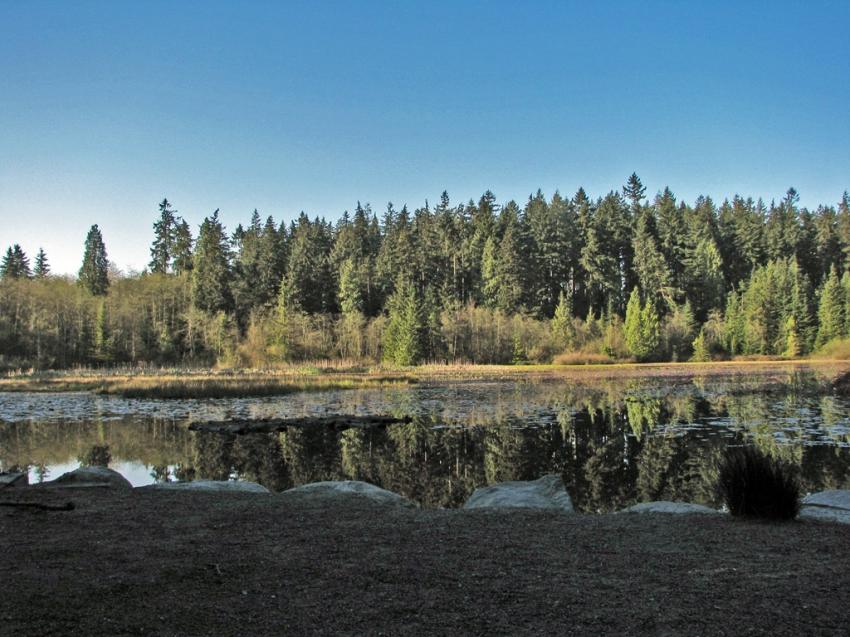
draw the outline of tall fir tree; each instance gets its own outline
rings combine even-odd
[[[47,277],[50,272],[50,267],[46,253],[42,248],[40,248],[36,256],[33,273],[36,278],[42,279]]]
[[[416,365],[421,359],[423,351],[423,330],[425,326],[420,301],[413,285],[401,277],[396,284],[394,292],[387,303],[388,317],[383,340],[383,360],[392,364],[402,366]]]
[[[212,215],[204,219],[200,229],[193,259],[192,280],[192,300],[195,307],[208,313],[226,312],[232,309],[231,278],[230,262],[231,258],[230,248],[224,227],[219,219],[219,212],[217,208]]]
[[[105,244],[99,227],[96,223],[89,230],[85,242],[83,261],[78,277],[79,282],[93,295],[106,295],[109,285],[108,270],[109,266]]]
[[[149,266],[151,272],[157,274],[165,274],[171,271],[175,254],[176,230],[177,225],[176,214],[168,200],[164,198],[159,205],[160,218],[153,224],[154,232],[154,239],[150,249],[151,259]]]
[[[8,248],[0,266],[0,278],[9,279],[30,278],[32,274],[29,263],[29,259],[19,244],[14,244],[14,246]]]

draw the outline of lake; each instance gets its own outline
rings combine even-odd
[[[27,469],[32,482],[52,479],[77,466],[93,449],[108,446],[112,466],[137,486],[161,480],[238,479],[257,481],[275,492],[315,480],[362,479],[408,496],[426,507],[459,507],[476,487],[501,481],[534,479],[549,473],[561,473],[578,511],[608,512],[637,502],[664,499],[721,505],[714,491],[718,462],[728,445],[753,444],[797,467],[805,491],[850,487],[850,400],[835,396],[809,372],[796,371],[777,376],[682,377],[583,382],[552,379],[439,382],[357,390],[304,392],[277,397],[191,400],[134,400],[83,393],[0,393],[0,469]],[[189,431],[185,425],[193,421],[339,414],[413,416],[413,422],[369,430],[289,429],[280,433],[235,436]]]

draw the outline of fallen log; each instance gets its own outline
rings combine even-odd
[[[408,423],[412,421],[411,417],[407,416],[400,418],[382,415],[372,416],[336,415],[332,416],[288,418],[256,419],[239,419],[223,421],[192,422],[187,429],[194,431],[239,435],[251,433],[268,433],[279,432],[291,428],[325,427],[341,430],[356,428],[362,429],[381,428],[391,425]]]

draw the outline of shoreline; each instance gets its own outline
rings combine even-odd
[[[850,583],[850,537],[842,525],[805,521],[777,524],[739,520],[724,516],[646,514],[570,515],[540,511],[429,510],[379,506],[357,499],[280,498],[275,495],[84,490],[76,489],[47,499],[76,501],[76,510],[59,513],[0,508],[0,577],[8,582],[0,611],[7,633],[47,633],[184,635],[298,633],[339,634],[520,634],[842,634],[846,629],[845,593]]]
[[[582,382],[606,380],[654,378],[704,378],[755,375],[760,376],[778,375],[798,371],[814,372],[825,381],[834,381],[839,375],[850,371],[850,361],[810,359],[800,360],[688,362],[672,363],[621,363],[566,366],[562,365],[427,365],[407,368],[322,368],[299,366],[277,369],[240,369],[228,370],[196,369],[151,371],[139,369],[49,371],[0,377],[0,392],[89,392],[133,398],[211,398],[269,396],[304,391],[339,390],[438,382],[463,381],[470,382],[521,379],[561,379]]]

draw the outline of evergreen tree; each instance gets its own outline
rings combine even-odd
[[[691,359],[694,362],[706,362],[711,360],[710,352],[707,341],[704,328],[701,328],[697,336],[694,340],[692,345],[693,347],[693,353]]]
[[[568,349],[572,348],[574,342],[575,336],[570,298],[562,291],[559,296],[558,304],[556,307],[552,321],[552,329],[560,345],[564,349]]]
[[[636,288],[632,290],[627,306],[624,327],[624,334],[626,345],[632,355],[639,361],[645,361],[656,355],[660,340],[660,325],[658,316],[652,303],[648,299],[642,307],[639,294]]]
[[[174,237],[172,267],[174,273],[178,275],[191,272],[193,264],[193,240],[189,224],[182,219],[176,224]]]
[[[219,219],[217,208],[210,217],[206,217],[201,225],[193,259],[192,278],[192,298],[194,307],[209,313],[226,312],[232,308],[233,301],[230,288],[231,279],[230,266],[230,249],[225,230]]]
[[[47,277],[50,272],[50,266],[45,251],[40,247],[35,260],[35,265],[33,273],[36,278],[42,279]]]
[[[93,295],[105,295],[109,286],[107,253],[101,232],[99,228],[95,223],[89,231],[85,243],[83,262],[78,275],[79,282]]]
[[[175,254],[176,230],[177,223],[175,215],[177,211],[172,209],[170,202],[165,197],[159,205],[160,218],[153,224],[154,232],[154,239],[150,249],[151,259],[149,266],[151,272],[157,274],[166,274],[171,270]]]
[[[416,365],[422,356],[422,334],[424,321],[415,289],[409,282],[401,278],[396,284],[394,293],[388,301],[388,320],[383,339],[383,361],[396,365],[403,366]]]
[[[29,259],[18,243],[8,249],[0,265],[0,278],[7,279],[30,278],[32,274],[29,263]]]
[[[816,344],[819,348],[832,340],[844,337],[846,333],[845,328],[845,316],[847,301],[845,292],[836,269],[832,268],[820,294],[818,309],[818,321],[819,325]]]
[[[638,284],[645,298],[650,299],[656,299],[668,308],[674,307],[676,294],[671,283],[670,271],[659,247],[657,233],[654,216],[650,208],[643,208],[638,211],[635,233],[632,240],[634,256],[634,269]]]

